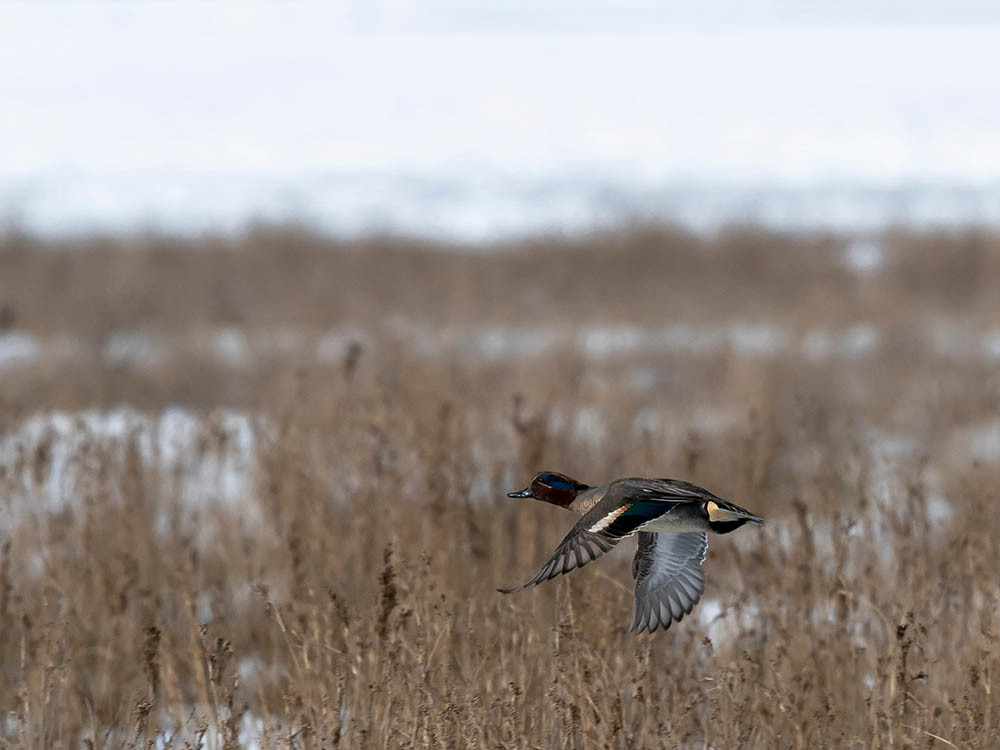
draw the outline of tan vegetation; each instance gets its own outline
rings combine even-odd
[[[38,350],[0,367],[0,747],[48,747],[545,748],[992,748],[1000,745],[1000,608],[1000,239],[977,230],[948,235],[885,234],[882,269],[866,276],[845,268],[843,237],[774,235],[744,228],[703,240],[669,229],[639,228],[580,239],[538,239],[482,251],[389,240],[336,243],[293,230],[257,231],[237,239],[170,240],[157,237],[48,243],[11,235],[0,244],[0,341],[29,341]],[[556,507],[504,498],[542,467],[598,483],[623,474],[686,478],[769,518],[769,525],[710,540],[706,597],[692,615],[663,634],[629,636],[632,543],[580,571],[508,598],[494,589],[524,581],[542,564],[574,519]],[[163,426],[180,414],[196,427],[179,437]],[[99,427],[107,414],[123,415],[120,430]]]

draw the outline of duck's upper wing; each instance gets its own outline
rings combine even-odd
[[[653,533],[640,531],[636,553],[633,563],[633,575],[636,581],[634,611],[630,632],[655,631],[657,627],[668,628],[673,620],[680,621],[684,615],[690,613],[703,594],[705,581],[702,566],[708,547],[706,532],[671,533],[667,532]]]
[[[609,492],[615,490],[619,496],[640,504],[645,500],[648,505],[655,506],[656,502],[669,503],[675,506],[684,504],[706,502],[710,521],[725,523],[737,522],[735,528],[747,522],[764,526],[766,520],[744,508],[715,495],[706,489],[685,481],[663,478],[652,479],[636,478],[629,478],[616,481],[609,488]],[[712,527],[718,533],[726,533],[726,531]]]

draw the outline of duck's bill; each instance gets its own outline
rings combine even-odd
[[[507,498],[525,498],[532,497],[532,492],[530,486],[520,491],[516,491],[507,493]]]

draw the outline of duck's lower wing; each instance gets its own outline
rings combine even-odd
[[[702,566],[708,547],[706,532],[677,533],[663,532],[658,533],[640,532],[638,536],[638,546],[633,562],[633,575],[636,581],[633,621],[629,632],[655,631],[657,627],[668,628],[673,621],[680,621],[684,615],[690,613],[703,594],[705,581]]]

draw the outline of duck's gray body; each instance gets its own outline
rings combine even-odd
[[[633,576],[636,580],[636,597],[631,631],[665,629],[692,610],[704,591],[703,563],[708,544],[707,533],[728,533],[747,523],[763,525],[762,518],[695,485],[678,480],[653,478],[623,478],[599,487],[590,487],[553,471],[537,475],[527,490],[508,494],[512,497],[532,497],[565,507],[581,517],[548,561],[532,580],[520,587],[501,591],[507,594],[539,583],[586,564],[612,548],[623,538],[638,533],[638,546],[633,563]]]

